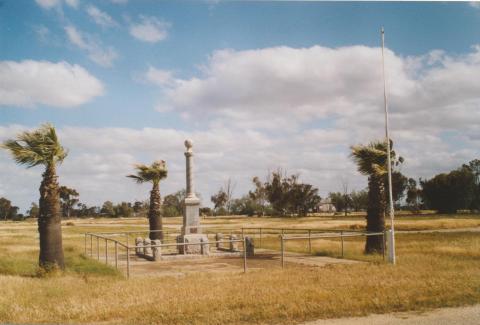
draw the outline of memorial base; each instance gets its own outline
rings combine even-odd
[[[190,243],[193,245],[178,245],[179,254],[190,254],[205,255],[209,255],[209,244],[208,237],[203,234],[187,234],[185,235],[181,235],[177,237],[177,243],[184,243],[188,244]]]
[[[186,235],[191,234],[199,234],[201,233],[199,213],[200,204],[200,200],[196,197],[187,197],[184,201],[184,208],[183,221],[182,234]]]

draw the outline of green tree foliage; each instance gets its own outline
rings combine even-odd
[[[472,201],[471,208],[471,209],[476,210],[480,210],[480,160],[478,159],[474,159],[467,164],[469,165],[463,165],[467,168],[473,173],[474,177],[474,182],[476,186],[474,193],[474,197]]]
[[[34,202],[32,202],[30,208],[27,212],[28,217],[33,218],[38,218],[39,213],[39,209],[38,205]]]
[[[426,205],[431,209],[438,210],[439,213],[454,213],[460,209],[469,209],[474,203],[475,197],[479,186],[475,184],[475,175],[470,168],[464,166],[447,174],[445,173],[439,174],[429,180],[421,181],[422,193],[423,199]]]
[[[54,127],[49,124],[44,124],[38,129],[30,132],[26,131],[19,134],[16,139],[11,139],[4,142],[2,147],[10,151],[15,161],[19,164],[25,165],[28,168],[40,165],[45,167],[40,188],[38,228],[40,236],[40,247],[39,262],[40,266],[48,270],[56,266],[64,269],[64,258],[62,242],[61,221],[59,195],[59,189],[56,172],[56,165],[62,162],[67,155],[67,151],[61,146]]]
[[[19,208],[11,204],[11,201],[1,196],[0,201],[0,220],[16,220],[17,218],[18,210]]]
[[[416,212],[420,211],[421,203],[421,190],[417,187],[417,183],[415,179],[409,177],[408,181],[406,197],[406,202],[410,210]]]
[[[112,218],[115,214],[114,205],[111,201],[105,201],[102,206],[100,212],[100,213],[105,214],[108,216],[112,216]]]
[[[249,191],[249,196],[254,202],[255,208],[256,206],[255,213],[256,213],[260,216],[264,216],[268,205],[267,190],[266,192],[265,184],[260,181],[259,177],[253,177],[252,181],[255,187],[254,191]]]
[[[356,212],[363,210],[366,210],[368,207],[368,191],[366,190],[362,190],[360,191],[352,191],[349,196],[350,197],[352,209]]]
[[[137,217],[144,216],[146,215],[148,210],[149,210],[149,202],[147,201],[135,201],[133,204],[133,211],[135,216]]]
[[[237,199],[233,199],[231,203],[231,213],[235,215],[245,215],[252,216],[256,214],[258,210],[261,210],[257,203],[252,199],[250,195],[246,195],[242,197]]]
[[[77,202],[77,209],[72,209],[72,215],[76,215],[75,216],[80,218],[91,217],[95,217],[99,216],[101,208],[94,206],[90,206],[90,207],[83,203],[79,202],[78,204]]]
[[[351,156],[356,164],[359,172],[364,175],[368,176],[368,192],[367,225],[367,231],[374,232],[383,232],[385,229],[385,213],[387,205],[387,199],[386,190],[388,185],[387,180],[388,171],[387,160],[388,158],[387,141],[381,142],[372,142],[367,145],[351,146],[352,151]],[[381,236],[367,236],[366,240],[365,253],[381,252],[383,243]],[[403,162],[403,157],[396,158],[395,152],[391,149],[392,168]],[[393,142],[389,148],[393,148]],[[392,172],[392,184],[394,183]]]
[[[121,217],[128,218],[133,216],[133,208],[131,203],[127,202],[122,202],[114,206],[114,216],[118,218],[119,217]]]
[[[289,201],[289,190],[292,183],[296,181],[297,176],[293,176],[289,178],[283,175],[282,171],[278,170],[277,172],[273,172],[271,176],[270,181],[265,182],[265,188],[268,200],[270,203],[275,214],[283,216],[289,212],[290,199]]]
[[[392,174],[392,190],[393,200],[396,204],[397,203],[405,196],[405,190],[407,189],[408,183],[408,178],[398,171],[393,171]],[[386,175],[384,182],[386,184],[388,184],[388,178]]]
[[[70,217],[73,206],[79,202],[78,198],[79,194],[75,189],[66,187],[67,186],[60,186],[59,189],[59,194],[61,202],[62,207],[63,217],[67,217],[68,218]]]
[[[168,195],[164,197],[163,204],[164,216],[167,217],[172,217],[181,216],[183,212],[183,210],[184,200],[186,195],[186,191],[183,189]]]
[[[205,216],[212,216],[213,214],[213,212],[211,208],[207,207],[203,207],[201,208],[200,209],[200,215]]]
[[[148,182],[152,183],[152,189],[150,193],[150,199],[148,216],[150,229],[150,239],[154,240],[157,239],[163,239],[162,226],[162,222],[161,199],[159,185],[161,180],[167,177],[168,173],[165,160],[154,161],[151,165],[138,164],[135,166],[136,174],[126,176],[133,179],[138,183],[143,183]]]
[[[211,198],[212,203],[214,203],[214,208],[217,215],[228,215],[232,212],[231,208],[233,197],[233,192],[235,187],[235,183],[229,178],[216,194],[212,195]]]
[[[211,200],[214,205],[214,209],[217,210],[223,209],[223,211],[227,211],[225,209],[225,207],[228,201],[228,195],[223,188],[219,188],[221,189],[215,194],[211,196]]]
[[[316,210],[320,202],[320,197],[318,194],[318,189],[309,184],[299,182],[299,179],[297,175],[285,176],[281,170],[272,173],[272,175],[263,186],[267,199],[270,203],[274,214],[283,216],[288,215],[293,215],[306,216],[308,212]]]
[[[321,198],[318,194],[318,189],[313,187],[314,186],[310,184],[300,183],[295,182],[290,186],[288,197],[291,203],[290,202],[291,211],[295,214],[299,216],[307,216],[308,212],[312,211],[317,209],[318,205],[320,204]]]
[[[349,208],[352,204],[350,195],[345,195],[344,193],[336,192],[329,192],[329,197],[332,203],[335,207],[336,211],[344,211]]]

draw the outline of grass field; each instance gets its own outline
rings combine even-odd
[[[70,221],[73,225],[63,227],[64,241],[67,268],[64,274],[46,276],[37,270],[38,238],[35,222],[0,222],[0,322],[15,323],[137,323],[141,324],[162,323],[184,324],[263,323],[295,323],[314,319],[457,306],[480,303],[480,232],[401,234],[397,235],[397,250],[398,264],[394,267],[385,263],[378,257],[366,257],[362,255],[363,239],[351,239],[346,242],[346,257],[371,261],[353,265],[333,265],[321,268],[290,264],[283,270],[279,267],[251,270],[245,274],[233,273],[210,274],[201,272],[180,277],[136,277],[129,280],[112,268],[83,256],[84,231],[97,231],[146,229],[146,219],[91,219]],[[213,227],[313,227],[350,229],[364,224],[360,217],[315,217],[296,219],[262,218],[227,218],[202,220],[203,224]],[[453,217],[438,216],[402,217],[397,220],[398,229],[426,229],[467,228],[480,226],[480,217],[460,215]],[[314,254],[338,256],[338,241],[321,240],[314,245]],[[305,242],[290,242],[286,248],[292,251],[305,251]],[[180,218],[167,219],[167,227],[174,228],[180,225]],[[266,238],[263,245],[272,247],[277,244],[273,238]]]

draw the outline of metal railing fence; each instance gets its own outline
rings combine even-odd
[[[114,261],[115,269],[119,270],[119,249],[124,249],[126,254],[126,274],[127,278],[130,278],[132,264],[130,260],[130,251],[139,248],[145,248],[145,246],[131,245],[123,243],[119,240],[104,236],[105,232],[101,234],[97,233],[85,233],[84,248],[84,253],[86,257],[88,256],[92,258],[96,255],[96,259],[100,262],[101,256],[104,258],[105,264],[109,264],[109,243],[113,243],[114,247]],[[194,243],[189,243],[183,242],[155,244],[149,245],[148,248],[161,248],[176,247],[177,249],[181,246],[194,246],[198,245],[203,247],[206,245],[215,244],[219,244],[242,243],[243,267],[245,273],[247,270],[247,264],[246,241],[245,237],[240,239],[229,239],[214,241]],[[104,254],[101,255],[100,241],[104,241]],[[96,242],[96,248],[94,251],[94,237]],[[120,233],[115,233],[111,232],[110,235],[117,235]],[[90,242],[90,249],[88,249],[88,242]]]
[[[243,227],[238,229],[215,227],[202,227],[202,233],[208,237],[210,237],[208,243],[180,243],[176,241],[176,236],[180,235],[180,230],[171,229],[165,230],[136,230],[115,232],[85,233],[85,255],[100,260],[101,255],[100,242],[103,241],[104,247],[102,257],[107,265],[109,262],[109,244],[114,246],[113,263],[118,271],[120,264],[119,256],[120,250],[124,250],[126,255],[126,274],[129,279],[131,271],[130,251],[139,248],[145,248],[145,246],[133,246],[129,244],[129,237],[133,234],[148,234],[154,232],[162,232],[164,236],[161,244],[147,246],[151,248],[157,247],[166,249],[174,247],[178,249],[181,246],[217,244],[225,244],[237,242],[242,242],[243,249],[242,253],[244,261],[244,273],[247,269],[246,242],[245,238],[248,236],[258,240],[258,248],[262,248],[262,239],[271,238],[275,234],[280,240],[280,252],[282,269],[285,265],[285,260],[286,242],[296,240],[308,240],[308,253],[312,255],[312,241],[317,239],[340,238],[341,252],[341,257],[344,258],[344,238],[350,237],[373,236],[382,236],[382,250],[383,260],[385,260],[385,232],[369,232],[357,230],[318,229],[310,228],[297,228],[253,227]],[[225,235],[230,237],[230,239],[214,240],[210,240],[210,238],[220,232]],[[232,239],[233,235],[241,236],[240,239]],[[120,241],[124,238],[125,242]]]
[[[344,257],[344,237],[378,236],[382,236],[382,252],[383,260],[385,260],[385,232],[348,231],[343,231],[343,230],[338,233],[319,233],[312,235],[310,231],[308,236],[287,236],[283,234],[279,236],[280,240],[281,252],[281,264],[283,269],[285,265],[285,251],[286,241],[301,240],[308,240],[309,246],[309,252],[311,255],[311,241],[316,239],[341,238],[341,257]]]

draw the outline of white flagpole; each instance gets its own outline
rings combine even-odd
[[[387,155],[388,181],[389,203],[390,227],[390,232],[388,235],[388,252],[389,262],[394,265],[396,261],[395,254],[395,246],[394,223],[394,207],[393,203],[392,182],[391,157],[390,153],[391,153],[389,132],[388,115],[388,106],[387,101],[386,82],[385,69],[384,46],[384,29],[382,26],[381,30],[382,50],[382,65],[384,88],[384,99],[385,121],[385,130],[387,145]]]

